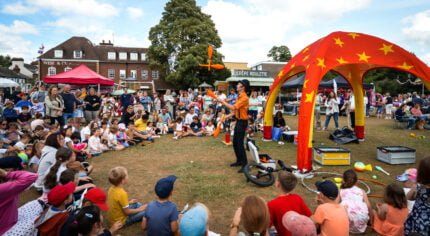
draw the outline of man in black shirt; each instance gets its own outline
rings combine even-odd
[[[99,96],[97,96],[94,88],[90,88],[89,93],[89,95],[85,97],[84,102],[86,103],[85,110],[85,118],[88,123],[90,122],[98,119],[98,115],[101,103],[101,100]]]
[[[73,115],[77,105],[77,100],[75,96],[70,92],[71,88],[70,85],[65,85],[63,88],[63,92],[59,95],[63,98],[64,104],[64,109],[63,114],[64,124],[67,124],[67,121],[71,118],[73,118]]]
[[[129,123],[134,123],[135,114],[133,110],[133,106],[131,105],[129,105],[126,109],[126,111],[122,113],[122,114],[121,118],[120,123],[126,124],[125,125],[127,128]]]
[[[120,101],[122,109],[121,109],[123,113],[125,113],[129,105],[133,105],[133,100],[132,95],[128,94],[128,90],[127,87],[124,87],[123,89],[123,93],[120,97]]]

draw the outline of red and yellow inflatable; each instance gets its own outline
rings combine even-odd
[[[355,114],[356,118],[355,132],[359,139],[364,139],[364,127],[365,121],[363,79],[364,74],[368,71],[377,68],[387,67],[402,70],[410,73],[422,79],[428,89],[430,89],[430,68],[413,54],[398,46],[385,40],[366,34],[350,32],[333,32],[306,47],[299,53],[292,58],[288,63],[279,73],[271,87],[266,105],[264,121],[264,138],[271,139],[271,134],[273,122],[273,108],[282,85],[293,76],[301,72],[305,72],[305,79],[302,92],[299,117],[297,161],[298,169],[302,172],[307,172],[312,170],[312,146],[314,109],[315,97],[321,80],[328,71],[333,70],[343,76],[350,84],[354,93],[356,108]]]

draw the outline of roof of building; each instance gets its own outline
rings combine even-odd
[[[289,62],[283,62],[267,61],[261,61],[259,62],[258,62],[254,64],[251,65],[250,68],[256,67],[256,66],[264,64],[269,65],[285,65]]]
[[[0,67],[0,78],[10,78],[27,79],[31,79],[25,75],[19,74],[9,69],[4,67]]]
[[[38,66],[25,63],[24,62],[24,67],[33,73],[38,73]]]

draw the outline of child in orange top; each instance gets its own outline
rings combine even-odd
[[[338,197],[339,191],[337,187],[333,182],[329,180],[319,181],[316,184],[318,192],[316,199],[319,205],[316,210],[314,214],[311,218],[321,229],[321,236],[349,236],[349,221],[348,214],[344,206],[340,205]]]
[[[374,212],[373,228],[378,234],[386,236],[399,236],[403,235],[404,225],[407,218],[408,214],[407,202],[405,194],[403,190],[398,184],[392,183],[386,187],[384,195],[384,203],[378,203],[377,208]]]

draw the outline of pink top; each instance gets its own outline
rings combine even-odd
[[[37,174],[25,171],[14,171],[8,173],[6,177],[7,182],[1,183],[0,186],[0,235],[2,235],[8,230],[17,222],[18,216],[18,206],[19,194],[31,185],[37,178]]]
[[[404,235],[404,224],[408,216],[408,209],[407,207],[400,209],[399,209],[387,204],[388,206],[388,211],[386,215],[386,219],[382,220],[377,216],[374,217],[374,223],[373,227],[376,232],[382,235],[389,236],[400,236]]]

